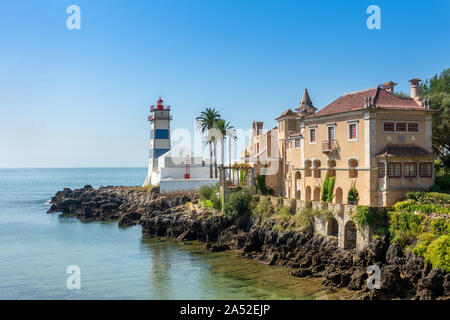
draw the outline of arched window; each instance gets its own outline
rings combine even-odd
[[[312,172],[311,168],[312,164],[311,160],[305,160],[305,177],[311,177],[312,173]]]
[[[314,178],[319,178],[321,177],[320,170],[321,163],[320,160],[314,160]]]
[[[356,159],[351,159],[348,161],[349,171],[349,178],[356,178],[358,177],[358,173],[357,169],[358,165],[358,160]]]

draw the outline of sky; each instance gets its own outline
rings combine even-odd
[[[172,129],[183,129],[194,134],[194,120],[205,107],[214,107],[237,128],[248,130],[253,120],[264,121],[264,128],[276,127],[275,118],[285,110],[297,106],[306,87],[315,106],[320,109],[345,93],[375,86],[389,80],[397,82],[396,90],[409,93],[409,78],[426,79],[450,67],[450,1],[382,1],[192,0],[133,1],[117,0],[3,0],[0,5],[0,167],[102,167],[147,166],[149,139],[149,108],[161,96],[172,109]],[[381,29],[368,29],[366,22],[370,15],[366,11],[371,4],[379,6],[381,14]],[[81,13],[80,29],[67,29],[66,21],[70,15],[65,10],[71,5],[78,5]]]

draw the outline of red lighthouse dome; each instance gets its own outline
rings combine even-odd
[[[163,100],[160,98],[162,97],[160,97],[157,102],[157,110],[163,110],[164,108],[163,104]]]

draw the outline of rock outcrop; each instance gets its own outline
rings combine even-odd
[[[295,230],[280,232],[274,227],[276,223],[274,219],[265,220],[253,219],[251,215],[246,215],[233,222],[221,214],[216,214],[205,208],[198,208],[198,195],[192,194],[165,196],[153,191],[149,192],[142,188],[134,187],[102,187],[94,190],[90,185],[77,190],[63,189],[52,198],[50,212],[56,211],[75,215],[82,220],[118,220],[121,226],[141,224],[143,234],[147,236],[168,237],[184,242],[193,240],[205,242],[207,250],[218,251],[233,249],[241,249],[243,257],[255,259],[269,265],[278,265],[292,269],[291,274],[296,277],[322,277],[324,286],[345,287],[351,290],[358,290],[360,299],[450,299],[450,277],[439,269],[432,269],[420,258],[409,252],[405,254],[397,244],[390,244],[385,238],[371,242],[369,246],[359,252],[337,248],[337,238],[314,235],[307,231]],[[367,285],[369,266],[378,266],[380,271],[379,288],[370,290]]]

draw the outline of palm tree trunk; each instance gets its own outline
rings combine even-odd
[[[233,138],[229,137],[229,151],[228,149],[229,165],[230,167],[229,172],[230,180],[232,179],[231,177],[232,173],[231,168],[231,153],[232,147],[231,149],[232,145],[231,146],[232,142],[232,139]]]
[[[217,142],[215,139],[214,144],[214,168],[215,176],[216,180],[218,178],[217,161]]]
[[[210,141],[209,145],[210,157],[209,161],[210,171],[210,178],[213,178],[213,162],[212,164],[213,158],[212,144]]]
[[[225,156],[225,142],[223,136],[221,139],[221,165],[224,166]]]

